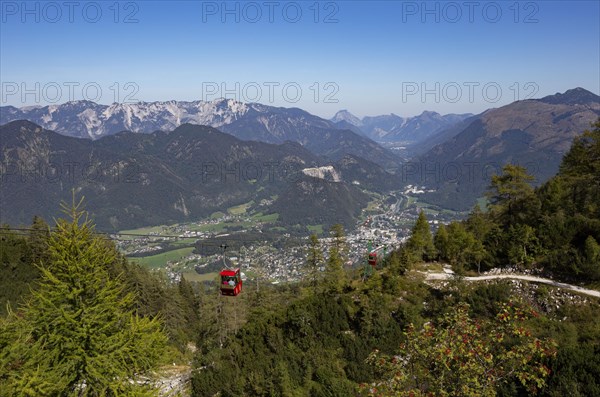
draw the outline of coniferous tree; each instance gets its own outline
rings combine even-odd
[[[120,278],[110,277],[106,266],[115,260],[116,251],[95,234],[92,224],[84,216],[80,202],[69,208],[62,206],[70,217],[70,221],[58,220],[55,231],[50,234],[48,245],[48,261],[40,266],[41,276],[38,287],[24,305],[0,323],[0,389],[6,395],[33,396],[57,395],[64,396],[88,396],[153,395],[152,388],[136,384],[135,378],[155,367],[164,352],[166,338],[157,319],[141,318],[132,310],[134,295],[124,292],[124,284]]]
[[[494,226],[493,222],[489,218],[486,213],[483,213],[480,206],[476,204],[466,220],[465,219],[465,224],[466,228],[476,236],[479,240],[483,241]]]
[[[307,257],[308,279],[313,289],[316,288],[319,276],[320,268],[322,264],[323,260],[323,254],[320,243],[316,234],[311,234],[307,251]]]
[[[538,239],[536,237],[534,228],[527,225],[511,225],[509,228],[507,237],[508,259],[511,265],[515,265],[522,268],[529,268],[534,263],[536,256],[540,250]]]
[[[330,233],[332,237],[332,243],[329,250],[329,255],[325,270],[324,282],[326,291],[336,293],[341,293],[347,282],[347,276],[343,267],[347,257],[347,249],[344,231],[342,224],[336,224],[331,227]]]
[[[474,238],[471,245],[468,249],[467,253],[469,260],[473,262],[477,265],[477,269],[478,273],[481,273],[481,263],[487,255],[485,248],[480,239]]]
[[[585,241],[584,254],[584,261],[583,270],[591,280],[600,280],[600,244],[595,240],[593,236],[588,236]]]
[[[392,274],[401,275],[405,274],[408,269],[409,265],[409,259],[405,248],[404,247],[399,250],[395,250],[390,254],[389,259],[389,267]]]
[[[571,179],[569,186],[578,181],[581,191],[573,197],[584,200],[573,204],[579,204],[579,210],[591,210],[592,214],[600,217],[600,207],[593,198],[597,198],[600,193],[600,117],[597,122],[593,124],[593,130],[584,131],[583,134],[575,138],[570,149],[564,157],[560,167],[559,175],[564,178]]]
[[[411,267],[412,263],[409,251],[404,247],[400,250],[399,255],[399,261],[401,272],[403,273],[405,272]]]
[[[29,286],[31,282],[39,277],[39,272],[32,261],[32,248],[27,237],[10,229],[9,225],[4,225],[0,230],[0,315],[7,315],[7,305],[16,303],[23,297],[29,293]]]
[[[508,164],[503,167],[501,175],[493,175],[491,179],[491,184],[486,194],[489,200],[489,207],[491,215],[502,225],[507,228],[509,225],[522,222],[526,211],[527,206],[534,205],[531,201],[534,196],[534,190],[530,183],[534,180],[533,176],[529,175],[524,167],[512,164]]]
[[[476,239],[474,235],[465,228],[461,222],[453,222],[448,225],[447,230],[448,236],[446,248],[446,255],[449,262],[457,273],[461,273],[472,258],[471,253],[476,243]]]
[[[421,210],[417,220],[412,230],[411,236],[407,243],[407,247],[414,257],[415,261],[428,260],[434,259],[436,255],[436,251],[431,233],[430,228],[423,210]]]
[[[33,218],[31,229],[29,233],[29,243],[32,252],[31,261],[35,264],[40,264],[40,263],[48,260],[48,242],[50,234],[49,226],[41,217],[35,216]]]
[[[446,226],[443,224],[441,224],[438,229],[435,235],[434,240],[434,245],[438,253],[439,259],[444,260],[448,260],[448,234]]]

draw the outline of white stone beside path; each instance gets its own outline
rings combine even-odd
[[[470,277],[463,277],[462,279],[466,281],[480,281],[498,279],[515,279],[546,284],[556,287],[573,291],[590,296],[600,298],[600,291],[588,289],[574,285],[559,282],[549,279],[534,276],[513,274],[501,274],[497,275],[489,275]],[[443,273],[426,273],[426,280],[449,280],[453,278],[454,274],[447,272],[445,268]]]

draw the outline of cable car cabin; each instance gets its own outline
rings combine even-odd
[[[372,267],[376,267],[377,263],[377,252],[375,251],[373,251],[369,253],[368,258],[368,262]]]
[[[223,270],[220,273],[221,280],[220,289],[222,295],[228,295],[237,296],[242,290],[242,282],[240,268],[231,270],[227,269]]]

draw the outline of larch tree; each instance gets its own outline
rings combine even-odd
[[[527,170],[521,166],[512,164],[508,164],[503,167],[501,175],[493,175],[491,178],[491,183],[486,195],[490,201],[488,205],[491,215],[504,227],[508,227],[509,225],[522,222],[522,218],[527,214],[527,209],[536,204],[529,202],[535,198],[534,191],[531,183],[535,178],[527,173]]]
[[[479,245],[474,235],[466,229],[462,223],[454,221],[450,223],[446,229],[447,233],[446,256],[448,261],[456,273],[463,274],[465,267],[473,259],[471,253],[472,248]]]
[[[116,251],[98,236],[79,203],[74,200],[72,206],[62,205],[70,220],[58,220],[48,239],[48,261],[38,265],[41,273],[40,283],[23,305],[0,321],[0,395],[39,396],[80,396],[155,395],[153,387],[139,383],[140,375],[147,373],[159,364],[167,340],[159,320],[138,316],[134,309],[134,294],[125,292],[125,285],[120,277],[111,277],[107,268],[116,258]]]

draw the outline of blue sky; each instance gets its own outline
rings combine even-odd
[[[147,101],[213,99],[224,96],[247,102],[259,102],[273,106],[299,107],[323,117],[331,117],[337,110],[346,109],[359,116],[393,113],[408,117],[429,109],[444,113],[478,112],[529,97],[540,97],[580,86],[600,94],[600,2],[518,1],[429,2],[395,1],[258,1],[254,2],[170,1],[112,1],[38,2],[2,1],[0,11],[0,72],[2,105],[24,106],[66,102],[71,99],[90,99],[101,103]]]

